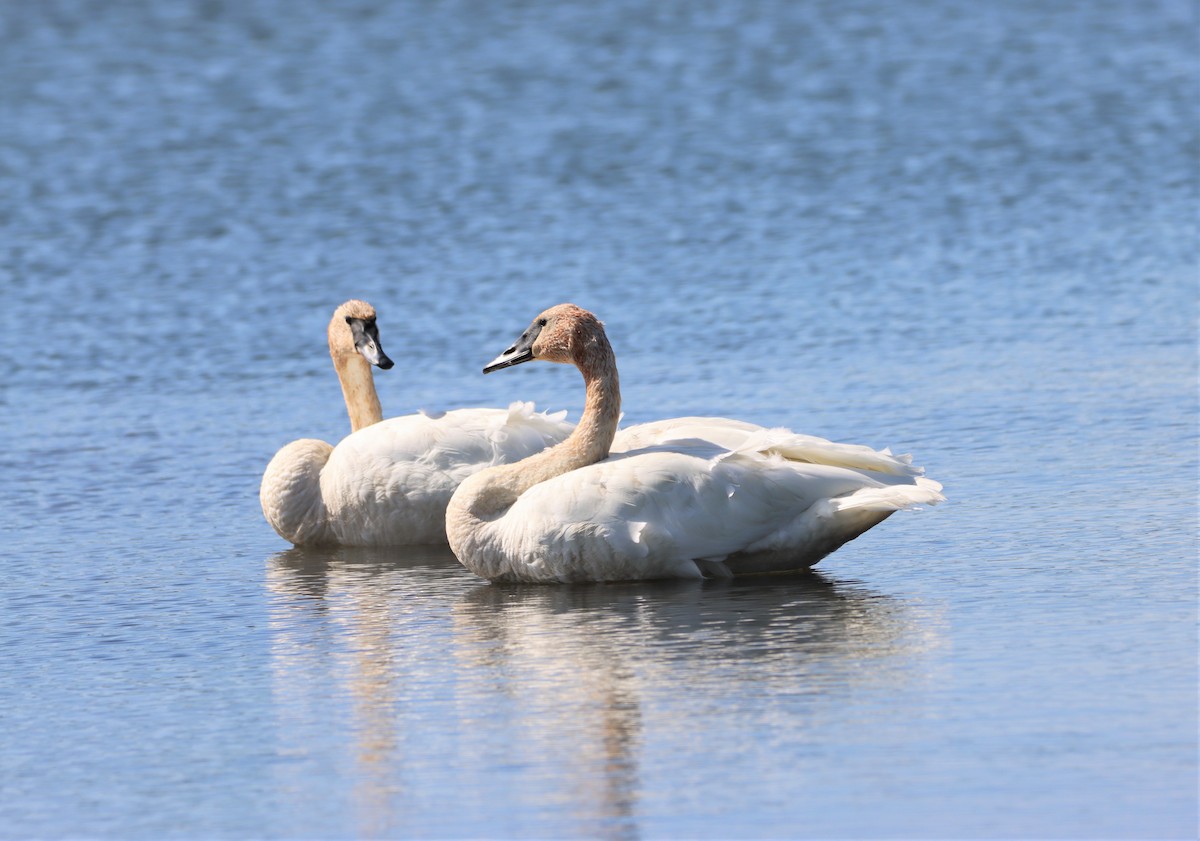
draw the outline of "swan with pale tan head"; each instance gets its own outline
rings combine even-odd
[[[259,489],[263,515],[280,536],[296,545],[384,546],[445,544],[445,508],[454,490],[465,477],[485,467],[517,461],[565,439],[572,427],[557,416],[534,412],[532,403],[514,403],[507,409],[459,409],[438,415],[421,413],[384,420],[370,365],[386,370],[394,366],[381,347],[374,307],[363,301],[351,299],[337,308],[328,325],[328,345],[343,393],[353,432],[335,447],[318,439],[301,439],[284,446],[268,464]]]
[[[652,445],[610,454],[620,415],[619,381],[614,355],[602,325],[591,312],[564,303],[540,314],[515,344],[484,368],[485,373],[534,360],[573,364],[582,372],[586,391],[585,413],[564,442],[517,463],[485,469],[466,479],[450,499],[446,527],[451,548],[464,566],[492,581],[562,582],[732,576],[804,569],[901,509],[942,501],[941,487],[905,457],[858,446],[718,419],[717,427],[728,426],[738,444],[728,447],[697,437],[664,442],[669,434],[685,433],[691,420],[699,430],[712,429],[712,419],[675,419],[651,436]]]

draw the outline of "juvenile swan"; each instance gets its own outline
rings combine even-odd
[[[393,364],[380,347],[375,310],[365,302],[351,299],[336,309],[328,327],[329,346],[351,421],[352,433],[335,447],[321,440],[301,439],[284,446],[267,465],[259,492],[264,517],[281,537],[297,545],[332,544],[354,546],[445,544],[445,509],[452,492],[465,477],[482,468],[519,460],[563,440],[572,428],[558,416],[534,412],[532,403],[515,403],[506,409],[460,409],[440,415],[413,414],[383,421],[370,363],[388,370]]]
[[[609,455],[621,408],[614,353],[596,316],[569,303],[542,312],[512,347],[483,368],[485,373],[536,359],[576,365],[587,386],[585,410],[573,433],[559,445],[517,463],[482,470],[461,483],[447,508],[447,532],[451,548],[464,566],[492,581],[566,582],[716,576],[795,570],[808,567],[900,509],[942,501],[941,485],[927,478],[905,457],[778,430],[733,429],[745,442],[731,449],[701,439],[684,439]],[[675,419],[671,428],[683,430],[687,425]]]

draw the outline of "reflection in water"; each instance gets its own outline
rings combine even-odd
[[[272,603],[274,685],[280,734],[288,755],[317,759],[313,747],[333,739],[338,753],[343,741],[352,745],[352,765],[339,775],[353,781],[350,797],[361,833],[374,837],[399,823],[395,810],[403,793],[403,717],[397,714],[404,697],[401,681],[421,652],[405,645],[398,617],[405,612],[404,584],[420,585],[431,569],[462,569],[446,550],[412,546],[401,549],[329,548],[296,548],[274,555],[267,570],[268,588],[278,596]],[[294,791],[306,790],[301,781],[314,770],[304,761],[296,767]]]
[[[749,735],[723,726],[729,720],[738,728],[752,720],[785,736],[805,736],[803,729],[817,727],[827,703],[856,686],[895,678],[900,666],[879,667],[925,648],[933,641],[929,627],[895,601],[811,572],[803,575],[759,580],[558,586],[476,586],[454,606],[455,625],[461,680],[470,682],[473,695],[501,697],[516,711],[510,738],[522,762],[541,765],[546,779],[535,790],[571,802],[569,817],[608,828],[610,834],[635,835],[640,803],[651,800],[642,811],[668,810],[681,793],[639,779],[643,748],[649,741],[674,746],[680,755],[694,755],[698,739],[718,751],[739,751]]]
[[[300,779],[315,762],[353,781],[350,804],[363,834],[451,832],[456,819],[469,829],[471,802],[511,802],[513,824],[494,828],[497,835],[543,834],[630,837],[642,834],[641,820],[680,796],[662,770],[703,738],[720,751],[743,741],[738,728],[750,720],[790,739],[808,739],[830,707],[849,693],[919,675],[910,660],[935,643],[937,623],[917,608],[817,573],[765,580],[554,586],[480,585],[446,550],[294,550],[273,556],[266,576],[271,593],[276,706],[283,752],[297,760],[297,780],[280,779],[283,789],[304,792]]]
[[[641,695],[635,674],[620,653],[621,640],[598,633],[588,636],[586,624],[578,622],[588,610],[604,610],[579,598],[586,591],[582,588],[533,586],[526,589],[478,584],[452,607],[460,679],[470,688],[466,696],[491,698],[490,704],[512,715],[511,760],[537,769],[529,786],[539,798],[570,804],[567,812],[580,833],[591,836],[630,837],[638,835],[634,811],[639,795],[638,763],[642,737]],[[515,787],[510,796],[524,796]]]

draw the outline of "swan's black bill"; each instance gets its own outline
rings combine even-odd
[[[531,348],[527,348],[521,349],[515,346],[507,350],[483,368],[483,373],[488,373],[505,368],[514,366],[534,359],[533,353]]]
[[[355,318],[348,318],[347,322],[351,330],[355,346],[362,356],[371,364],[375,365],[384,370],[392,368],[394,363],[383,351],[379,339],[377,326],[373,320],[367,321]]]
[[[524,331],[515,344],[510,347],[483,368],[483,373],[488,373],[505,368],[514,366],[534,359],[533,346],[541,331],[543,325],[536,321]]]

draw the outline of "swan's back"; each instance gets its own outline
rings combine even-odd
[[[701,417],[689,416],[644,423],[617,430],[610,452],[624,452],[685,439],[697,439],[707,441],[729,449],[735,449],[743,445],[752,434],[763,431],[763,427],[750,423],[722,417]]]

